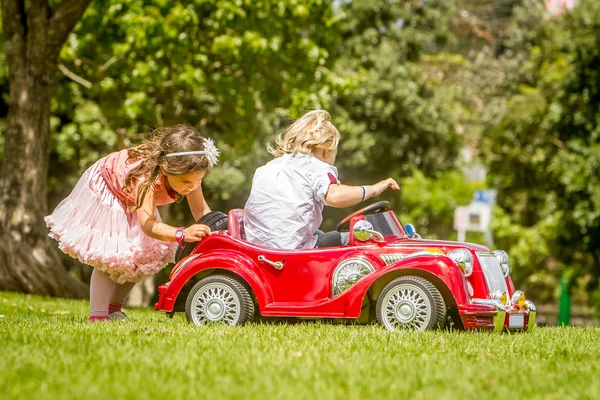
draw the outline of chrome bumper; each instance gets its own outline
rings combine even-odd
[[[474,298],[471,303],[478,304],[487,305],[491,305],[495,307],[497,312],[493,318],[494,328],[494,332],[499,332],[503,331],[505,325],[506,315],[506,309],[504,305],[499,300],[487,299],[480,299]]]
[[[526,300],[525,305],[528,309],[529,310],[528,323],[527,332],[531,331],[535,325],[536,317],[536,307],[532,301]]]
[[[494,332],[502,332],[505,328],[508,329],[506,326],[506,317],[507,313],[506,306],[498,300],[488,299],[480,299],[474,298],[471,302],[475,304],[488,305],[493,305],[496,309],[496,314],[493,318]],[[528,332],[532,330],[535,325],[536,315],[536,308],[533,302],[526,300],[525,305],[529,312],[527,318],[528,318],[526,331]]]

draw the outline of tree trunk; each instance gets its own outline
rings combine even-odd
[[[42,0],[19,1],[15,0],[2,0],[2,16],[9,75],[10,98],[2,166],[0,172],[0,290],[10,290],[42,295],[87,298],[87,287],[68,273],[58,256],[55,242],[48,238],[47,231],[43,218],[47,213],[47,200],[48,148],[50,124],[50,109],[53,92],[53,82],[60,50],[69,33],[91,0],[64,0],[53,10]]]

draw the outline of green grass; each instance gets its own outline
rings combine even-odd
[[[600,328],[537,328],[529,334],[500,334],[469,332],[389,332],[377,326],[335,325],[309,322],[298,324],[253,324],[236,328],[190,326],[181,315],[169,320],[164,314],[145,309],[127,311],[133,322],[110,322],[91,324],[86,322],[88,302],[45,298],[0,292],[0,396],[4,399],[151,399],[233,398],[256,399],[377,399],[468,399],[495,398],[594,399],[600,395]]]

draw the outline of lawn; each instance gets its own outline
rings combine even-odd
[[[470,399],[493,398],[594,399],[600,398],[600,328],[537,328],[529,334],[501,334],[466,332],[389,332],[378,326],[335,325],[311,322],[295,324],[254,324],[233,328],[215,326],[197,327],[189,325],[180,314],[169,320],[164,314],[145,309],[127,311],[133,322],[86,323],[88,303],[0,292],[0,398],[5,399],[193,399],[241,398],[246,399],[381,399]]]

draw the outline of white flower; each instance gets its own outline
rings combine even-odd
[[[212,166],[216,165],[218,162],[218,158],[220,154],[220,153],[216,146],[215,145],[213,140],[209,138],[205,139],[204,140],[204,150],[207,157]]]

